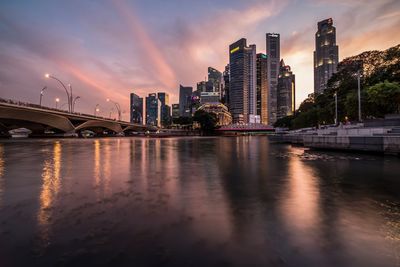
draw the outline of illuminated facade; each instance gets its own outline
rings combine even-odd
[[[318,22],[318,30],[315,35],[315,45],[316,47],[314,53],[314,93],[321,93],[327,88],[327,84],[329,79],[336,71],[339,58],[339,49],[336,43],[336,29],[333,25],[333,20],[330,18],[325,20]]]
[[[142,124],[143,122],[143,98],[142,98],[137,95],[133,93],[131,93],[130,96],[130,122],[133,123],[138,123]]]
[[[160,100],[161,104],[161,122],[162,126],[168,126],[171,122],[171,108],[169,104],[169,96],[167,93],[163,92],[159,92],[158,94],[157,92],[158,99]]]
[[[149,94],[146,98],[146,123],[147,125],[151,125],[159,127],[161,127],[161,106],[162,106],[161,102],[158,98],[156,93],[151,93],[153,94]]]
[[[266,53],[268,58],[267,65],[267,71],[268,93],[268,122],[271,126],[276,122],[277,118],[277,96],[278,98],[277,92],[279,71],[280,55],[280,35],[276,33],[266,33]]]
[[[229,81],[229,109],[233,117],[233,122],[238,122],[242,121],[246,123],[249,121],[249,115],[256,115],[256,46],[254,45],[246,46],[246,39],[242,38],[229,46],[230,70]]]
[[[268,95],[267,72],[267,56],[264,54],[260,53],[258,54],[257,55],[257,84],[256,88],[257,96],[257,115],[261,116],[260,117],[260,120],[262,124],[268,124]]]
[[[290,66],[285,64],[283,60],[281,60],[280,65],[278,83],[278,87],[277,110],[277,120],[286,116],[293,115],[295,111],[295,76],[292,72]]]
[[[185,87],[181,85],[180,84],[179,96],[179,100],[180,116],[183,117],[191,117],[192,113],[192,109],[191,111],[192,105],[192,96],[193,88],[191,87]]]
[[[213,113],[216,115],[218,122],[217,121],[217,126],[223,126],[228,125],[232,123],[232,117],[228,109],[224,104],[216,102],[217,103],[206,103],[199,107],[199,110],[203,110],[209,113]]]

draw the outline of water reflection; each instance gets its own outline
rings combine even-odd
[[[61,161],[62,151],[62,147],[60,141],[55,141],[53,147],[52,152],[45,161],[43,165],[42,178],[42,186],[39,199],[40,201],[40,205],[37,217],[40,229],[41,229],[41,238],[44,244],[48,243],[51,225],[52,217],[54,210],[55,203],[61,187],[61,176],[60,178],[61,167],[62,159]]]
[[[300,148],[271,144],[263,137],[215,138],[168,138],[164,139],[138,138],[75,140],[36,140],[28,144],[0,145],[0,174],[7,182],[6,206],[0,210],[0,227],[5,227],[9,233],[5,235],[0,228],[0,247],[8,249],[0,257],[14,262],[20,251],[40,247],[44,253],[36,261],[37,265],[97,265],[101,264],[131,266],[320,266],[393,266],[393,261],[398,255],[400,208],[398,195],[389,193],[399,189],[397,178],[399,169],[397,160],[383,162],[382,157],[371,161],[349,161],[347,157],[307,152]],[[39,243],[21,241],[20,228],[26,240],[35,240],[39,236]],[[40,227],[15,226],[28,224],[29,218]],[[391,177],[396,179],[382,181],[380,177]],[[27,259],[20,266],[30,264]],[[3,170],[7,161],[7,173]]]

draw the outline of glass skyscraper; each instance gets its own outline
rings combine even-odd
[[[336,71],[339,58],[339,49],[336,43],[336,29],[333,25],[333,20],[331,18],[318,22],[318,29],[315,35],[314,67],[314,93],[318,94],[323,92],[327,87],[327,83],[330,78]]]
[[[277,115],[277,120],[286,116],[293,115],[295,111],[295,75],[293,74],[289,65],[285,65],[283,58],[280,63],[279,75],[278,82]]]
[[[257,115],[261,116],[260,117],[260,120],[262,124],[268,124],[268,95],[267,72],[267,55],[263,54],[264,53],[261,53],[257,54],[257,84],[256,88],[257,96]]]
[[[138,123],[142,124],[143,122],[143,98],[140,97],[134,93],[131,93],[130,96],[130,122],[133,123]]]
[[[268,122],[271,126],[276,122],[277,118],[277,91],[279,70],[280,56],[280,35],[276,33],[266,33],[266,52],[268,59],[267,69],[268,69],[267,75],[268,87],[269,94],[268,97],[269,98],[268,105]]]
[[[256,115],[256,46],[254,45],[247,46],[246,39],[242,38],[229,46],[229,50],[230,60],[229,64],[230,68],[229,89],[229,108],[233,118],[234,123],[242,122],[247,123],[249,120],[250,115]]]

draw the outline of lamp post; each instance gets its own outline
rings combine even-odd
[[[45,74],[46,79],[47,78],[51,78],[59,82],[65,90],[66,94],[67,94],[67,98],[69,107],[69,112],[71,112],[71,100],[70,95],[67,89],[67,88],[62,81],[55,77],[49,74]]]
[[[121,118],[121,108],[119,104],[119,103],[113,101],[109,99],[107,99],[107,102],[110,102],[114,104],[117,110],[118,114],[118,119],[120,122]]]
[[[96,117],[97,116],[97,112],[101,111],[99,109],[99,104],[96,104],[94,111],[94,116]]]
[[[338,108],[337,97],[337,93],[336,91],[334,95],[335,99],[335,124],[337,127],[338,121]]]
[[[60,100],[61,99],[57,98],[55,100],[56,106],[56,110],[58,108],[58,104]]]
[[[362,121],[361,108],[361,95],[360,76],[361,78],[360,70],[358,70],[357,73],[358,92],[358,119],[360,123]]]
[[[47,88],[47,86],[44,86],[41,90],[40,95],[40,99],[39,106],[43,105],[42,104],[42,99],[44,92]]]
[[[72,107],[72,112],[76,111],[75,110],[75,105],[77,100],[80,99],[80,96],[76,96],[73,101],[72,104],[73,102]]]

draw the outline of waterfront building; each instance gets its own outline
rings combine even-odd
[[[206,90],[209,92],[218,92],[220,95],[221,93],[222,75],[223,74],[219,71],[211,67],[208,67],[208,83],[210,84],[207,86],[212,88],[213,89],[210,91]]]
[[[193,88],[191,87],[187,87],[180,85],[179,96],[179,100],[180,116],[183,117],[191,117],[192,113],[192,96]]]
[[[242,38],[229,46],[230,63],[229,90],[229,109],[233,117],[233,122],[237,123],[242,121],[246,123],[249,122],[249,115],[256,115],[256,45],[251,45],[247,46],[246,39]]]
[[[213,103],[206,103],[200,106],[198,110],[203,110],[209,113],[214,113],[217,119],[217,126],[223,126],[228,125],[232,123],[232,116],[228,109],[224,104],[217,102]]]
[[[172,104],[172,118],[175,119],[180,117],[180,115],[179,104]]]
[[[220,96],[219,92],[201,92],[200,95],[200,104],[208,103],[212,103],[219,102],[220,98]]]
[[[159,92],[157,95],[161,103],[161,124],[164,126],[166,126],[170,124],[171,122],[171,108],[169,105],[169,96],[167,93],[163,92]]]
[[[158,98],[156,93],[151,93],[153,94],[149,94],[146,98],[146,123],[147,125],[151,125],[159,127],[161,127],[161,102]]]
[[[267,63],[267,70],[268,104],[268,122],[271,126],[276,122],[277,116],[277,91],[279,71],[280,55],[280,35],[276,33],[266,33],[266,53],[268,58]]]
[[[142,124],[143,122],[143,98],[140,97],[134,93],[131,93],[130,96],[130,122],[133,123],[138,123]]]
[[[323,93],[327,86],[328,81],[335,72],[336,72],[339,59],[339,49],[336,43],[336,29],[333,25],[333,20],[330,18],[325,20],[318,22],[318,29],[315,35],[314,67],[314,93],[318,94]]]
[[[295,111],[295,76],[291,70],[290,66],[285,64],[282,58],[280,64],[280,68],[278,82],[278,96],[277,103],[278,107],[277,112],[277,120],[286,116],[293,115]]]
[[[229,86],[230,80],[229,81],[230,71],[229,64],[227,64],[223,73],[223,94],[221,95],[221,99],[222,103],[224,103],[228,108],[229,110],[229,92],[230,84]]]
[[[202,92],[206,92],[206,81],[201,81],[197,83],[197,89],[196,91],[201,93]]]
[[[267,55],[262,53],[258,53],[257,56],[257,83],[256,87],[257,97],[257,115],[260,116],[260,122],[263,124],[268,124],[268,95],[267,72]]]

